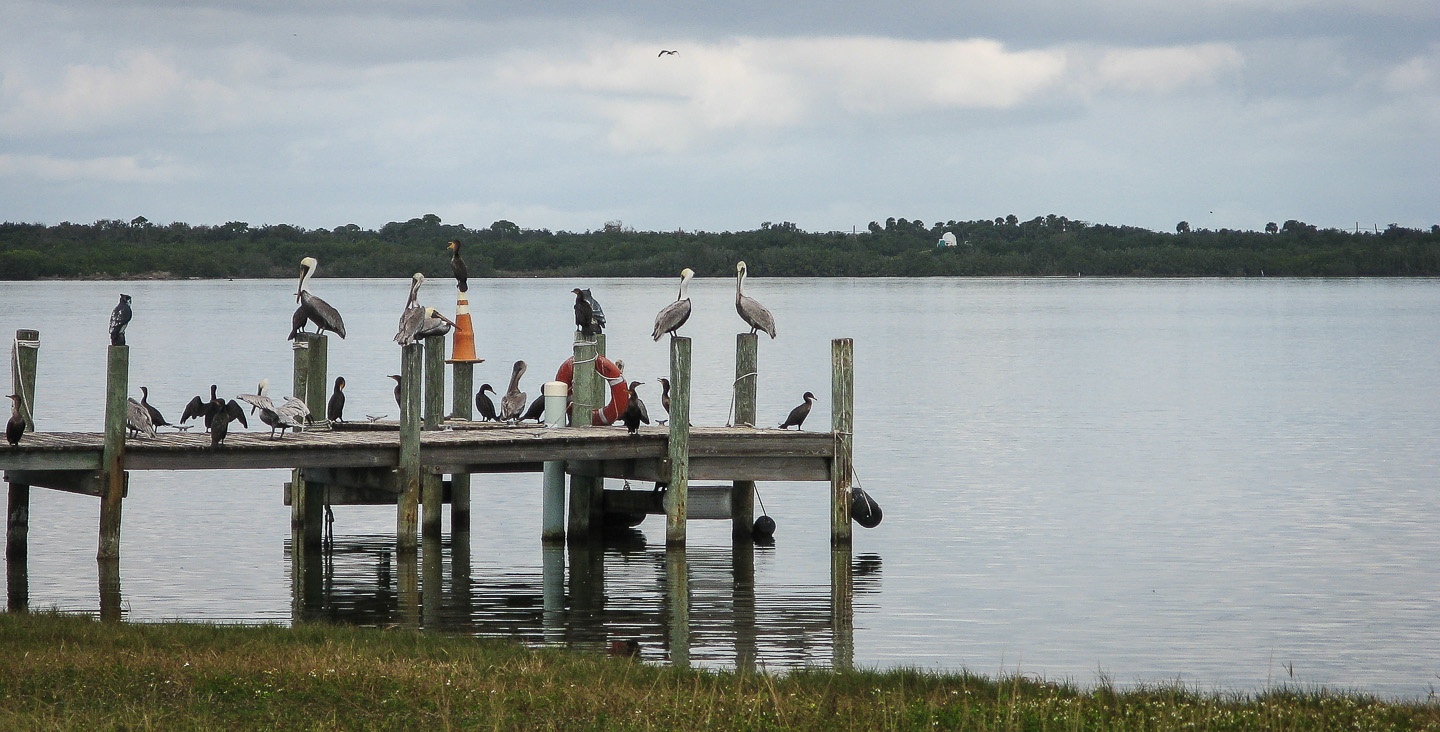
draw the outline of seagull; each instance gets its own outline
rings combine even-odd
[[[673,50],[661,49],[657,55],[657,58],[667,55],[677,55],[679,51]]]

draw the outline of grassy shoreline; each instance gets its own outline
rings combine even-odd
[[[1440,730],[1440,703],[1390,702],[1345,692],[1278,690],[1252,695],[1202,693],[1174,685],[1121,691],[1104,684],[1088,689],[1018,677],[991,679],[966,673],[801,671],[784,675],[679,671],[624,658],[524,648],[512,643],[419,632],[316,625],[295,628],[190,624],[109,624],[78,616],[0,613],[0,729],[657,729],[824,730],[847,729],[1125,730],[1258,729]]]

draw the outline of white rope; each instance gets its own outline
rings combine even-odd
[[[730,418],[727,423],[727,427],[733,427],[738,417],[736,410],[736,392],[735,387],[744,379],[758,376],[758,372],[751,372],[737,377],[732,384],[732,396],[728,415]],[[741,423],[745,426],[755,428],[755,424],[745,423]]]
[[[24,384],[24,375],[20,368],[18,355],[20,348],[38,349],[40,344],[38,339],[33,340],[16,338],[13,342],[11,363],[12,373],[12,385],[20,398],[22,419],[25,419],[27,428],[33,432],[35,428],[33,414],[33,406],[30,402],[30,395],[34,391],[33,375],[31,384]]]

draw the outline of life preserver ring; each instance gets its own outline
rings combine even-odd
[[[592,410],[592,426],[607,426],[615,423],[628,406],[629,390],[622,373],[615,363],[603,356],[596,355],[595,369],[610,385],[610,400],[603,408]],[[569,387],[573,398],[573,382],[574,360],[572,356],[564,362],[556,373],[555,380],[563,382]]]

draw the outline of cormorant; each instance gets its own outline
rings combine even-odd
[[[475,398],[476,407],[481,417],[481,421],[492,421],[497,419],[496,407],[493,402],[486,394],[486,392],[495,393],[493,388],[490,384],[486,383],[481,385],[480,389]]]
[[[468,270],[461,256],[461,249],[462,243],[458,240],[453,240],[448,243],[447,247],[452,253],[450,261],[459,292],[468,292]]]
[[[18,445],[25,431],[26,423],[21,411],[19,395],[12,394],[7,397],[12,400],[12,414],[8,421],[6,431],[6,437],[9,444],[13,446]]]
[[[630,435],[638,434],[638,428],[641,423],[650,424],[650,420],[647,409],[637,392],[637,387],[644,382],[631,381],[629,385],[629,400],[626,408],[620,416]]]
[[[517,360],[513,366],[512,374],[506,394],[502,398],[498,417],[502,421],[514,423],[520,419],[527,402],[527,394],[519,389],[520,380],[527,368],[527,364],[522,360]]]
[[[127,399],[126,424],[127,428],[136,438],[142,433],[149,437],[155,437],[156,433],[155,428],[148,411],[140,402],[131,397]]]
[[[784,422],[779,425],[779,429],[785,429],[791,426],[796,427],[798,431],[802,424],[810,412],[816,398],[814,394],[808,391],[803,394],[804,402],[792,409]]]
[[[333,423],[343,422],[343,412],[345,404],[345,397],[343,393],[346,383],[344,377],[337,377],[334,382],[333,392],[327,403],[326,412],[326,416],[327,420]]]
[[[677,300],[664,308],[657,315],[652,336],[653,340],[658,341],[662,334],[668,333],[674,336],[676,330],[686,322],[691,313],[691,302],[686,293],[688,283],[695,273],[689,268],[684,268],[680,274],[679,294]]]
[[[163,426],[174,426],[166,420],[161,412],[155,406],[148,403],[148,387],[141,386],[142,397],[140,404],[145,408],[149,415],[152,425],[157,428]]]
[[[576,301],[574,306],[575,320],[577,326],[583,335],[587,338],[603,331],[606,320],[603,310],[592,294],[589,288],[576,288],[571,291],[576,295]]]
[[[387,376],[396,382],[396,385],[394,389],[394,398],[398,408],[400,408],[403,412],[403,407],[401,393],[401,375],[397,374]]]
[[[308,282],[318,267],[318,261],[312,257],[306,257],[301,260],[301,273],[296,298],[307,319],[316,325],[318,333],[322,333],[327,330],[334,332],[344,340],[346,334],[343,319],[337,310],[321,299],[308,292]],[[297,333],[292,331],[291,340]]]
[[[207,402],[200,396],[194,396],[187,405],[182,414],[181,425],[192,418],[203,418],[206,430],[211,430],[215,416],[224,405],[224,402],[217,397],[217,386],[213,383],[210,388],[210,398]]]
[[[525,413],[520,419],[520,421],[526,421],[530,420],[543,421],[544,413],[544,397],[542,393],[532,401]]]
[[[238,421],[244,426],[248,426],[243,408],[233,399],[224,404],[215,416],[210,432],[211,434],[212,448],[219,448],[228,434],[228,426],[231,421]]]
[[[121,293],[119,302],[112,312],[109,325],[111,345],[126,345],[125,336],[125,330],[132,317],[131,296]]]
[[[664,377],[660,377],[656,380],[662,385],[662,392],[661,403],[668,417],[670,410],[671,403],[670,392],[671,385],[669,379]],[[660,422],[662,423],[668,421],[668,419]]]
[[[743,294],[743,283],[747,273],[747,264],[743,261],[738,261],[737,269],[736,310],[746,323],[751,326],[751,334],[755,334],[757,330],[766,332],[773,340],[776,336],[776,330],[774,318],[770,311],[754,299]]]
[[[302,304],[296,308],[292,315],[292,329],[290,333],[287,337],[287,340],[293,340],[297,337],[299,333],[303,332],[307,322],[307,315],[305,306]]]

